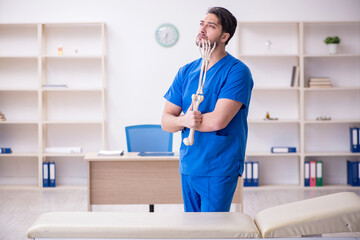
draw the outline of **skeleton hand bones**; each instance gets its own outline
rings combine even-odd
[[[198,88],[196,94],[192,94],[192,99],[193,111],[198,111],[199,106],[200,104],[204,99],[203,91],[203,87],[205,82],[207,70],[210,59],[210,57],[216,46],[216,42],[211,49],[211,45],[210,40],[204,41],[204,39],[202,39],[201,44],[199,47],[202,59],[201,71],[200,72],[199,83]],[[183,140],[184,144],[188,146],[189,146],[193,145],[194,141],[194,137],[195,129],[191,127],[190,131],[189,136]]]

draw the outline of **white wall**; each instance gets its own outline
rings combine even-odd
[[[0,23],[75,22],[105,22],[107,26],[108,48],[108,89],[107,93],[108,111],[108,143],[109,149],[126,149],[124,126],[128,125],[146,123],[160,123],[164,101],[162,97],[171,83],[179,67],[199,57],[198,51],[194,43],[199,21],[203,16],[208,8],[212,6],[223,6],[232,11],[239,21],[360,21],[360,1],[356,0],[217,0],[132,0],[6,0],[0,0]],[[170,48],[163,48],[156,43],[154,36],[155,31],[158,26],[166,21],[177,26],[180,33],[179,43]],[[229,46],[228,51],[234,55],[236,47],[233,41]],[[176,151],[179,142],[177,134],[174,138]]]

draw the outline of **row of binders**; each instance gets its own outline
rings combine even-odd
[[[12,152],[11,148],[0,148],[0,154],[11,154]]]
[[[43,187],[56,187],[56,167],[55,162],[43,162]]]
[[[358,161],[353,161],[347,160],[347,184],[353,186],[360,186],[360,162]]]
[[[247,187],[257,187],[259,184],[259,162],[255,161],[246,161],[244,164],[244,170],[243,174],[244,186]]]
[[[350,127],[350,148],[351,152],[360,152],[360,128],[356,127]]]
[[[323,163],[322,161],[318,161],[313,160],[309,161],[305,161],[304,176],[304,186],[307,187],[313,187],[322,186],[323,184],[323,179],[322,175],[323,171]]]

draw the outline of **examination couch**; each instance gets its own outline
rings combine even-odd
[[[52,212],[41,215],[38,219],[27,231],[27,237],[31,239],[149,239],[203,239],[258,238],[294,238],[311,237],[318,238],[327,233],[342,233],[347,232],[360,233],[360,197],[352,192],[343,192],[309,199],[268,208],[258,213],[253,220],[249,215],[240,212],[218,213],[204,213],[160,212],[156,213],[130,212]],[[355,235],[354,239],[360,239]]]

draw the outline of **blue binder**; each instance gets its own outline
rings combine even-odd
[[[310,163],[309,161],[305,161],[304,172],[304,185],[305,187],[309,187],[310,185]]]
[[[353,152],[360,152],[360,147],[359,143],[360,139],[360,129],[356,127],[350,127],[350,151]]]
[[[245,162],[246,174],[246,180],[244,180],[244,182],[245,186],[249,187],[252,186],[252,162]]]
[[[49,164],[47,162],[43,162],[43,166],[42,170],[43,174],[43,187],[47,187],[51,186],[49,184]]]
[[[271,153],[296,153],[296,147],[272,147],[271,149]]]
[[[50,187],[56,187],[56,167],[55,162],[50,162],[49,165],[49,171]]]
[[[252,162],[252,168],[253,172],[252,177],[253,177],[252,180],[252,186],[257,187],[259,184],[259,162],[255,161],[256,162]]]
[[[360,186],[359,179],[359,162],[357,161],[353,161],[347,160],[347,183],[352,186]]]
[[[247,178],[247,166],[245,161],[244,164],[244,168],[242,176],[243,178],[243,186],[245,187],[247,183],[246,184]]]

